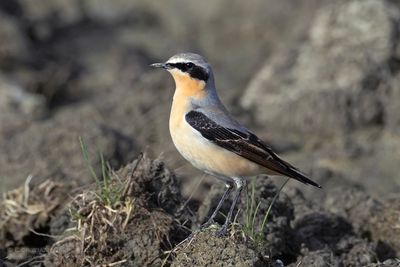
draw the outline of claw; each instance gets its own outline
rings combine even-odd
[[[223,225],[221,229],[220,230],[216,232],[216,236],[218,237],[222,237],[226,236],[228,228],[228,227],[227,225]]]
[[[209,227],[215,223],[213,219],[208,220],[206,223],[205,223],[201,225],[199,229],[200,231],[205,229]]]

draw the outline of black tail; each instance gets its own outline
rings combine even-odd
[[[285,175],[289,177],[297,180],[303,183],[308,185],[309,184],[319,188],[323,188],[320,185],[313,181],[299,170],[291,166],[285,171],[287,172],[283,175]]]

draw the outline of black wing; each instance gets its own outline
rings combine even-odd
[[[244,132],[234,129],[226,128],[219,125],[201,112],[197,111],[191,111],[185,115],[186,121],[204,137],[219,146],[235,153],[249,160],[267,168],[275,172],[295,179],[306,184],[310,184],[317,187],[321,186],[311,180],[296,168],[290,164],[281,159],[255,135],[249,132]]]

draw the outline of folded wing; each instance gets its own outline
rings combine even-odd
[[[201,134],[205,138],[217,145],[232,152],[273,171],[280,174],[297,180],[306,184],[310,184],[319,188],[322,187],[313,181],[293,166],[280,158],[266,145],[255,135],[248,131],[245,132],[234,129],[224,127],[207,117],[204,113],[197,111],[190,111],[185,116],[187,123]]]

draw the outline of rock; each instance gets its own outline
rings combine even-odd
[[[400,9],[388,1],[360,0],[331,2],[320,9],[309,32],[309,38],[290,50],[283,49],[272,56],[250,83],[241,100],[241,106],[254,112],[256,121],[261,125],[265,125],[271,139],[278,139],[297,144],[297,148],[292,149],[293,163],[302,169],[315,170],[324,165],[334,172],[355,184],[359,184],[374,192],[396,192],[400,187],[395,178],[399,170],[392,164],[399,156],[394,151],[397,143],[395,135],[398,127],[398,99],[399,89],[396,74],[398,70],[397,57],[392,48],[398,45],[398,38],[392,38],[400,24]],[[318,182],[325,177],[314,177]]]
[[[391,34],[395,30],[391,22],[390,7],[385,1],[378,2],[374,1],[341,1],[333,2],[329,5],[319,12],[310,31],[310,45],[304,48],[305,56],[301,55],[299,64],[306,67],[308,63],[312,68],[303,69],[299,69],[299,77],[302,77],[308,84],[321,90],[328,89],[336,87],[351,90],[357,89],[357,85],[364,80],[371,70],[369,64],[378,65],[386,62],[391,55],[391,48],[393,44],[391,38]],[[320,80],[320,84],[314,84],[316,80]]]
[[[378,88],[383,74],[378,71],[387,65],[388,60],[392,57],[393,40],[391,36],[395,28],[389,11],[391,7],[384,1],[364,1],[355,0],[344,2],[339,1],[330,3],[320,10],[310,30],[310,37],[308,41],[300,45],[292,52],[282,51],[272,58],[250,83],[241,101],[242,107],[255,109],[257,122],[267,125],[273,129],[289,136],[295,134],[306,136],[331,136],[337,134],[342,134],[365,125],[378,125],[382,123],[382,107],[378,99]],[[396,9],[392,11],[400,18],[400,12]]]

